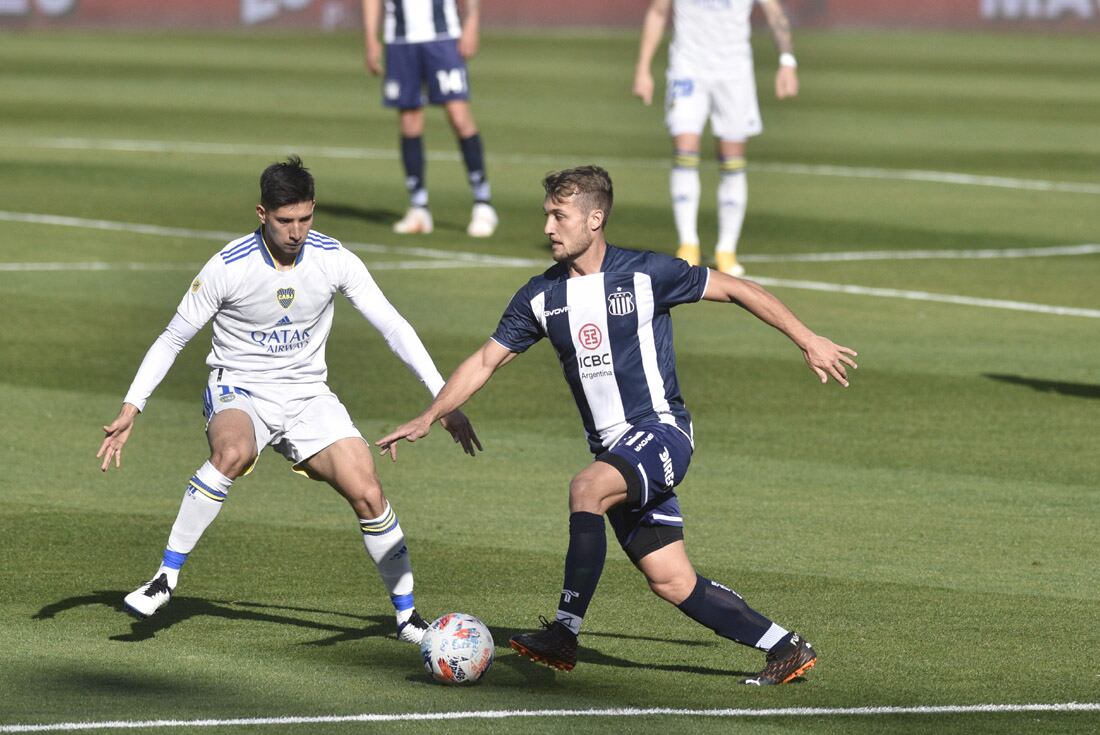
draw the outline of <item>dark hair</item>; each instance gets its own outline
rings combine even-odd
[[[297,155],[290,155],[285,162],[273,163],[264,170],[260,178],[260,203],[265,209],[274,210],[284,206],[315,200],[315,186],[313,177]]]
[[[604,227],[609,219],[613,203],[613,191],[611,179],[607,171],[599,166],[589,165],[549,173],[544,179],[543,185],[548,198],[561,201],[576,197],[576,203],[586,214],[598,208],[604,212]]]

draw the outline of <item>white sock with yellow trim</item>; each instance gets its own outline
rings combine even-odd
[[[180,569],[206,529],[210,525],[221,509],[233,480],[222,475],[208,460],[190,479],[176,519],[172,527],[161,565],[154,577],[165,574],[170,588],[175,589]]]
[[[718,188],[718,237],[715,252],[735,253],[741,232],[747,205],[747,191],[746,162],[743,157],[732,157],[719,160],[720,180]]]
[[[670,192],[673,204],[674,219],[680,245],[698,245],[699,241],[697,226],[698,213],[701,190],[699,170],[700,153],[692,151],[676,151],[674,164],[670,174]]]
[[[364,542],[367,551],[374,563],[394,605],[399,624],[405,622],[414,611],[413,584],[413,574],[404,535],[395,513],[388,502],[385,510],[379,517],[372,519],[359,519]]]

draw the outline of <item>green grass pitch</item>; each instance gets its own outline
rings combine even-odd
[[[807,32],[798,35],[802,95],[779,104],[770,92],[773,51],[767,38],[756,39],[765,134],[749,145],[750,204],[740,249],[751,268],[814,329],[861,352],[851,389],[819,386],[787,340],[734,307],[691,305],[674,311],[680,374],[699,449],[682,493],[689,551],[701,572],[739,589],[753,606],[807,635],[820,652],[819,666],[797,685],[760,690],[735,686],[735,674],[759,668],[760,655],[717,638],[654,597],[614,545],[583,635],[579,667],[565,676],[513,656],[506,639],[555,607],[566,540],[568,478],[589,460],[578,419],[550,350],[543,344],[504,369],[467,407],[487,451],[467,458],[439,431],[379,468],[411,544],[419,607],[430,616],[457,609],[482,617],[497,638],[497,662],[480,686],[452,690],[429,682],[413,648],[391,637],[391,611],[345,504],[327,487],[299,479],[271,452],[242,481],[186,567],[177,598],[158,617],[139,623],[120,612],[121,597],[154,569],[188,476],[206,457],[200,410],[208,329],[186,349],[140,419],[120,470],[102,476],[93,455],[146,348],[164,326],[199,265],[232,235],[252,230],[258,171],[291,150],[300,152],[319,180],[318,229],[347,243],[386,245],[360,251],[388,296],[416,327],[445,374],[486,338],[514,290],[539,268],[453,262],[455,252],[544,261],[540,177],[550,169],[595,161],[610,169],[618,191],[608,239],[617,244],[672,252],[675,246],[667,188],[669,152],[658,105],[647,109],[629,95],[636,35],[489,33],[469,72],[502,227],[485,243],[464,236],[469,204],[462,169],[441,113],[431,111],[426,137],[436,233],[418,240],[397,239],[388,228],[405,207],[393,114],[380,107],[379,83],[364,72],[358,35],[0,34],[0,402],[4,407],[0,525],[0,732],[18,724],[619,708],[767,710],[1100,703],[1100,467],[1097,462],[1099,254],[1009,258],[1006,250],[1095,244],[1100,236],[1100,62],[1093,37]],[[168,728],[188,732],[634,731],[872,733],[1097,732],[1100,712],[1095,710],[737,717],[667,716],[363,722]],[[332,386],[372,440],[421,409],[428,396],[349,304],[340,303],[328,354]],[[992,250],[990,258],[781,261],[777,255]],[[715,164],[704,165],[703,237],[714,238]],[[863,292],[795,287],[804,281],[863,287]],[[1064,314],[1004,307],[1008,302],[1069,308]],[[950,304],[920,294],[965,297]]]

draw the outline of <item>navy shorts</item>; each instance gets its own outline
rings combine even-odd
[[[675,425],[653,422],[636,426],[625,434],[611,449],[595,458],[616,468],[627,482],[627,500],[609,511],[607,515],[621,546],[635,563],[647,553],[682,538],[683,518],[674,489],[684,478],[690,464],[693,448],[690,438]]]
[[[414,109],[428,104],[441,104],[451,101],[469,99],[466,64],[458,51],[456,39],[418,43],[402,43],[390,44],[385,47],[385,78],[383,86],[383,102],[385,106],[401,109]],[[425,86],[427,90],[426,101],[424,95]]]

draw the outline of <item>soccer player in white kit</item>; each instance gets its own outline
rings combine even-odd
[[[296,156],[267,167],[260,179],[259,229],[231,242],[209,260],[191,284],[167,328],[149,349],[126,395],[119,416],[104,429],[106,435],[97,454],[103,471],[121,464],[121,454],[138,415],[187,342],[213,318],[212,348],[206,361],[211,371],[203,402],[211,455],[189,480],[160,565],[152,578],[124,598],[128,609],[143,618],[153,614],[171,600],[183,563],[223,506],[233,481],[250,470],[267,444],[291,461],[296,472],[328,483],[347,500],[358,517],[364,543],[390,595],[396,612],[398,638],[418,644],[427,626],[414,607],[412,569],[401,526],[379,483],[370,449],[336,395],[326,385],[325,347],[331,328],[335,293],[344,293],[434,396],[445,383],[415,331],[387,300],[360,259],[335,240],[311,229],[315,204],[314,178]],[[465,416],[455,410],[440,422],[470,455],[481,446]]]
[[[671,12],[675,34],[670,46],[666,94],[666,124],[674,142],[675,154],[670,186],[675,223],[680,245],[676,255],[694,266],[702,263],[697,222],[701,190],[699,174],[701,136],[709,116],[713,135],[717,140],[720,175],[718,191],[718,237],[715,250],[716,270],[735,276],[744,275],[744,267],[737,262],[736,249],[747,206],[747,192],[745,152],[747,139],[763,132],[754,79],[750,17],[754,4],[760,3],[779,52],[779,66],[775,79],[775,91],[779,100],[797,95],[798,81],[789,21],[778,0],[652,0],[644,21],[632,92],[649,106],[655,89],[650,67]]]

